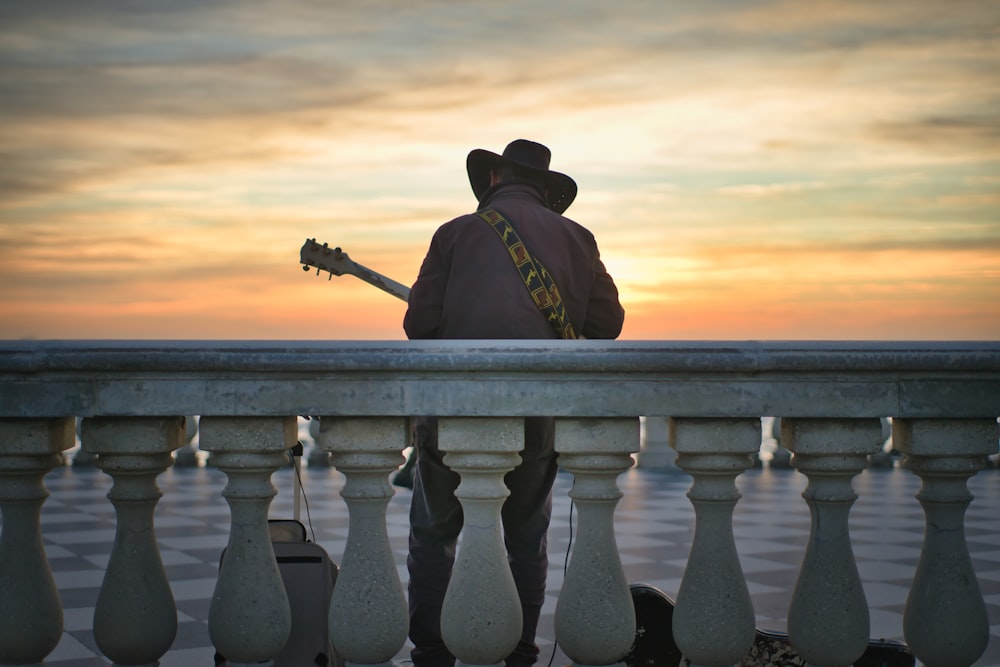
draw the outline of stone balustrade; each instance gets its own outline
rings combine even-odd
[[[502,475],[519,461],[522,416],[557,416],[556,445],[562,466],[575,477],[571,495],[579,511],[579,532],[556,608],[556,639],[576,665],[613,665],[622,659],[636,630],[631,600],[615,544],[614,509],[621,495],[616,480],[639,450],[639,416],[668,417],[678,466],[690,474],[695,535],[673,618],[674,639],[694,664],[733,665],[750,648],[755,617],[733,537],[733,511],[740,498],[735,482],[761,444],[760,416],[781,417],[782,444],[794,453],[793,464],[809,481],[803,496],[813,516],[810,535],[788,615],[790,640],[812,665],[850,665],[863,651],[869,635],[868,610],[852,552],[847,519],[855,496],[851,482],[881,445],[880,418],[891,417],[895,446],[905,454],[905,466],[923,480],[918,500],[927,515],[924,544],[906,607],[904,634],[916,657],[927,665],[972,665],[986,647],[989,622],[964,540],[964,511],[972,500],[965,484],[997,450],[1000,403],[1000,343],[692,343],[576,341],[276,342],[25,341],[0,343],[0,665],[41,665],[61,637],[62,608],[46,558],[39,518],[46,495],[44,477],[74,444],[75,418],[82,418],[81,442],[115,483],[109,496],[119,524],[94,618],[95,641],[117,665],[154,665],[173,641],[178,619],[155,539],[156,478],[184,441],[184,415],[200,415],[201,444],[229,479],[223,494],[231,509],[230,537],[210,608],[211,640],[233,665],[267,665],[289,636],[290,612],[265,525],[274,490],[270,478],[295,442],[295,418],[300,415],[320,416],[319,444],[347,479],[342,494],[351,524],[329,615],[331,638],[351,665],[388,665],[406,641],[406,601],[386,538],[385,512],[392,490],[387,477],[402,461],[408,415],[439,415],[445,460],[462,476],[458,491],[466,522],[442,616],[445,639],[467,666],[500,662],[519,635],[520,611],[503,550],[498,514],[506,496]]]

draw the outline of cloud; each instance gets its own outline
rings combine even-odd
[[[903,118],[895,121],[886,121],[873,124],[871,130],[873,136],[884,141],[904,144],[935,153],[943,153],[955,156],[972,154],[976,159],[1000,159],[1000,118],[995,114],[985,114],[979,115],[937,116],[914,119]]]
[[[828,188],[829,184],[819,181],[797,182],[762,184],[753,184],[726,186],[717,189],[720,194],[740,197],[759,198],[775,197],[784,195],[795,194]]]
[[[583,2],[395,0],[391,2],[288,0],[146,3],[127,0],[40,0],[0,4],[0,265],[7,295],[16,274],[24,300],[6,302],[9,310],[76,307],[107,288],[116,303],[173,303],[165,284],[195,300],[185,312],[207,318],[222,298],[240,299],[272,282],[304,302],[315,297],[295,288],[297,248],[307,236],[346,246],[355,258],[404,282],[411,279],[435,226],[474,205],[464,172],[465,153],[474,146],[498,150],[518,135],[542,140],[553,148],[553,167],[577,177],[582,191],[570,214],[593,229],[632,302],[663,309],[671,287],[695,290],[712,303],[739,296],[732,285],[831,284],[884,280],[935,282],[977,296],[989,258],[995,260],[997,139],[995,73],[999,65],[996,3],[916,1],[907,4],[830,1]],[[776,263],[796,272],[782,278]]]

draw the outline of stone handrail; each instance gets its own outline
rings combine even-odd
[[[674,613],[674,639],[692,663],[730,665],[747,652],[755,618],[733,538],[732,515],[739,496],[734,482],[760,444],[760,416],[781,417],[783,445],[794,452],[793,465],[810,480],[804,495],[814,519],[789,614],[789,635],[795,649],[812,664],[849,665],[861,654],[868,639],[868,611],[851,548],[847,518],[855,497],[851,482],[881,445],[880,418],[892,417],[894,443],[924,484],[918,497],[927,517],[925,539],[904,617],[904,634],[915,656],[926,664],[972,665],[986,647],[989,623],[964,539],[964,511],[971,499],[965,483],[997,449],[1000,408],[1000,343],[657,342],[553,341],[292,342],[26,341],[0,343],[0,664],[40,665],[62,634],[62,609],[44,551],[39,518],[46,495],[44,477],[74,443],[75,418],[82,418],[81,445],[115,481],[110,494],[119,525],[95,613],[94,636],[102,652],[118,664],[154,664],[173,642],[177,614],[155,540],[153,510],[160,494],[155,481],[183,441],[184,415],[201,415],[199,442],[229,479],[223,494],[231,507],[230,540],[212,601],[208,626],[213,643],[235,665],[261,664],[277,654],[289,634],[290,612],[269,542],[265,518],[274,490],[269,479],[296,441],[296,415],[321,416],[318,442],[347,480],[342,492],[352,523],[330,612],[331,637],[349,663],[383,666],[402,648],[406,633],[405,597],[386,541],[385,506],[393,491],[387,480],[406,444],[405,417],[424,414],[441,416],[441,446],[463,481],[457,493],[476,529],[467,522],[443,613],[445,640],[464,664],[500,662],[520,632],[515,599],[497,525],[505,472],[519,460],[521,416],[557,416],[556,445],[562,465],[575,476],[572,497],[580,508],[580,532],[556,607],[556,637],[565,653],[579,665],[609,665],[621,660],[636,630],[615,543],[612,513],[620,495],[616,480],[639,447],[639,416],[668,416],[678,465],[691,474],[696,533]]]

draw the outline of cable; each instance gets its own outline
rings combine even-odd
[[[295,477],[298,481],[299,491],[303,500],[305,505],[308,528],[313,540],[311,541],[316,542],[316,538],[311,519],[310,507],[303,483],[300,468],[301,453],[299,456],[291,455]],[[302,447],[301,443],[299,443],[298,447]]]
[[[573,543],[573,516],[575,504],[575,501],[571,500],[569,516],[569,537],[566,554],[564,560],[564,566],[563,570],[564,578],[568,570],[568,565]],[[554,640],[552,653],[549,660],[547,667],[552,667],[553,661],[558,648],[558,641]]]
[[[571,500],[569,519],[569,538],[567,548],[567,550],[564,561],[564,576],[568,569],[568,564],[570,556],[573,539],[573,516],[575,505],[575,500]]]

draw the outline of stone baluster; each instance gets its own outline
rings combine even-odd
[[[561,419],[556,421],[556,444],[560,466],[573,474],[574,480],[570,495],[578,509],[579,531],[555,610],[555,633],[560,647],[576,665],[617,665],[634,643],[636,628],[635,613],[628,583],[622,568],[614,533],[614,510],[622,494],[617,485],[617,477],[633,465],[631,454],[639,450],[639,419]]]
[[[44,476],[62,463],[62,452],[73,447],[75,440],[75,418],[46,419],[0,419],[0,507],[3,519],[0,535],[0,665],[41,665],[45,657],[55,649],[62,635],[63,615],[61,600],[45,553],[40,525],[41,508],[48,494],[44,484]]]
[[[405,418],[344,418],[322,417],[317,442],[324,451],[331,452],[331,463],[347,478],[341,493],[349,509],[349,533],[329,611],[330,638],[338,653],[353,665],[389,665],[406,641],[409,621],[407,603],[387,534],[386,511],[394,492],[387,478],[404,460],[401,452],[407,441]]]
[[[203,416],[200,421],[200,447],[211,452],[214,464],[228,476],[228,483],[222,493],[230,506],[231,524],[229,540],[221,565],[209,612],[209,635],[218,652],[228,659],[230,667],[270,665],[272,657],[281,651],[290,634],[292,613],[272,547],[267,523],[268,509],[276,491],[271,482],[272,473],[288,462],[287,450],[297,443],[296,417],[215,417]]]
[[[640,451],[636,459],[636,463],[639,468],[677,471],[676,458],[676,451],[670,446],[669,433],[669,418],[661,416],[646,416],[640,418]]]
[[[922,479],[922,485],[917,497],[923,507],[926,521],[923,545],[904,613],[904,636],[914,655],[927,667],[972,665],[984,652],[989,640],[989,624],[988,615],[966,544],[964,520],[965,512],[973,497],[968,490],[966,480],[984,467],[987,456],[998,451],[998,427],[995,419],[959,420],[894,419],[892,426],[893,445],[905,454],[904,466]]]
[[[185,424],[184,445],[174,452],[174,467],[199,467],[198,450],[193,441],[198,432],[198,417],[193,415],[185,416]]]
[[[809,664],[825,667],[848,666],[864,653],[869,639],[869,617],[868,606],[854,557],[849,534],[849,513],[856,497],[851,480],[868,465],[868,456],[880,451],[882,444],[880,419],[812,419],[786,418],[781,421],[781,441],[794,455],[792,465],[808,478],[808,485],[802,495],[811,510],[811,528],[808,544],[788,612],[788,633],[792,645]]]
[[[461,480],[455,494],[463,507],[464,521],[458,552],[444,600],[441,619],[442,637],[449,650],[465,665],[495,665],[502,662],[515,648],[521,635],[523,618],[518,595],[507,558],[502,532],[501,508],[509,493],[504,483],[504,475],[519,463],[524,443],[523,420],[516,418],[441,418],[439,422],[439,448],[445,453],[444,462],[460,475]]]
[[[678,453],[678,466],[693,476],[692,487],[688,494],[695,511],[695,530],[691,550],[678,594],[672,623],[675,640],[685,657],[694,664],[715,667],[734,664],[749,651],[754,638],[755,618],[752,603],[736,549],[732,521],[735,505],[741,496],[735,484],[735,478],[753,464],[752,455],[759,451],[761,440],[760,418],[739,419],[672,418],[670,425],[673,445]]]
[[[115,539],[94,613],[94,636],[100,651],[119,665],[157,665],[160,657],[169,649],[175,638],[177,627],[176,607],[155,537],[154,511],[161,494],[155,478],[171,465],[171,452],[184,445],[185,417],[158,418],[87,418],[82,421],[81,439],[84,450],[96,456],[98,466],[114,480],[108,496],[115,508],[117,521]]]

